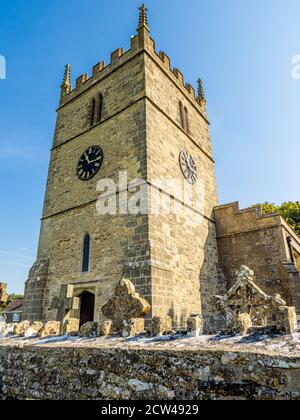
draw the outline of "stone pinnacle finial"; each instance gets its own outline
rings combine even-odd
[[[142,4],[141,8],[140,6],[139,9],[140,13],[139,18],[139,24],[138,29],[145,27],[149,29],[148,26],[148,21],[147,14],[148,10],[145,6],[145,4]]]
[[[71,91],[72,92],[71,73],[71,68],[70,64],[67,64],[65,70],[64,78],[63,82],[61,86],[61,104],[62,102],[64,97],[68,95]]]
[[[72,91],[71,76],[71,68],[69,64],[68,63],[65,67],[65,70],[63,82],[61,86],[61,93],[62,97],[66,96],[67,95]]]
[[[71,84],[71,68],[69,64],[68,63],[65,67],[65,70],[63,82],[63,86],[70,86]]]
[[[203,81],[200,79],[198,79],[198,97],[201,103],[204,102],[206,102],[205,94],[204,90]]]

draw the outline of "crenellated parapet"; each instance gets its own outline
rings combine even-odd
[[[76,84],[76,88],[80,87],[82,85],[87,82],[89,78],[87,73],[86,73],[82,75],[78,78],[77,77]]]
[[[282,219],[279,213],[267,214],[263,214],[260,206],[256,206],[243,209],[240,209],[239,202],[235,202],[219,206],[214,208],[214,213],[217,224],[217,230],[218,236],[237,234],[247,231],[252,231],[261,228],[268,228],[282,224]]]
[[[97,76],[98,73],[101,73],[102,69],[103,71],[105,67],[105,63],[106,62],[102,61],[98,63],[93,67],[93,77]]]
[[[111,63],[113,63],[117,60],[124,55],[124,50],[123,48],[119,48],[111,54]]]
[[[67,66],[62,88],[61,100],[60,105],[64,105],[101,80],[138,54],[144,53],[151,57],[177,85],[181,89],[183,93],[194,105],[207,120],[206,109],[206,103],[202,81],[198,81],[198,94],[196,94],[194,87],[190,84],[185,82],[182,72],[175,67],[172,69],[170,57],[163,51],[157,52],[155,42],[150,36],[150,30],[148,25],[147,8],[143,5],[140,9],[139,23],[137,30],[137,35],[132,37],[130,49],[125,52],[123,48],[119,48],[111,53],[110,63],[106,64],[102,60],[94,66],[90,78],[86,73],[77,78],[75,88],[72,90],[70,65]]]

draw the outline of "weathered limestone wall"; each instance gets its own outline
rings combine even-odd
[[[300,399],[300,357],[276,356],[262,353],[197,350],[177,350],[119,349],[65,348],[0,346],[0,400],[15,399],[59,400],[152,399],[188,400],[217,399]]]
[[[147,103],[146,108],[147,146],[147,164],[148,182],[151,187],[151,198],[161,190],[161,200],[169,194],[173,197],[171,214],[149,214],[149,235],[151,243],[153,296],[153,314],[159,316],[170,315],[174,320],[174,328],[182,328],[186,323],[186,319],[192,314],[202,314],[206,322],[214,312],[215,304],[212,297],[222,292],[218,280],[217,270],[218,262],[215,228],[212,212],[218,201],[208,121],[193,98],[184,87],[183,79],[177,79],[171,69],[169,58],[162,52],[159,57],[152,45],[145,56],[145,70]],[[181,213],[195,220],[198,214],[199,220],[195,222],[183,217],[174,215],[174,207],[183,201],[182,193],[184,180],[179,163],[179,155],[182,150],[186,151],[194,158],[197,168],[199,184],[202,188],[197,197],[200,203],[195,201],[188,206],[185,201]],[[180,102],[187,108],[189,128],[188,133],[181,127]],[[160,180],[169,181],[161,185]],[[172,189],[175,183],[178,190]],[[194,194],[197,188],[193,186]]]
[[[90,114],[92,99],[98,97],[101,92],[104,98],[102,117],[101,121],[107,121],[127,108],[132,104],[140,99],[144,94],[145,89],[143,65],[144,58],[141,54],[141,49],[133,48],[126,53],[114,60],[100,72],[96,72],[88,81],[78,86],[68,95],[65,98],[62,105],[58,111],[57,121],[54,139],[54,147],[62,144],[84,133],[89,130]]]
[[[33,321],[38,321],[43,319],[44,309],[45,292],[48,278],[49,260],[46,258],[41,258],[35,262],[29,273],[29,278],[25,285],[25,297],[22,310],[22,315],[24,320],[30,319]]]
[[[284,221],[280,215],[262,215],[258,208],[251,208],[243,210],[239,209],[238,203],[232,203],[232,204],[216,207],[214,211],[217,225],[217,236],[220,264],[226,277],[228,289],[235,283],[235,272],[243,265],[248,265],[255,273],[255,283],[268,294],[280,293],[289,306],[295,306],[299,308],[299,299],[295,301],[295,296],[299,296],[300,290],[300,278],[298,273],[291,260],[291,254],[289,251],[287,237],[291,238],[293,246],[297,250],[300,246],[300,240]],[[298,281],[294,280],[298,276]],[[290,269],[293,264],[293,270]]]

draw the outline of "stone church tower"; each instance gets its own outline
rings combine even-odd
[[[197,96],[191,85],[185,84],[182,72],[170,67],[170,58],[163,52],[157,53],[154,42],[151,38],[147,18],[147,9],[142,5],[137,33],[131,40],[130,51],[119,49],[112,53],[108,66],[101,62],[94,66],[92,77],[85,74],[77,79],[76,87],[72,89],[70,69],[67,65],[63,83],[49,170],[43,214],[37,260],[30,273],[26,286],[23,319],[34,320],[48,320],[68,318],[77,318],[81,321],[102,321],[101,307],[110,298],[122,276],[132,281],[140,295],[148,300],[152,308],[148,320],[153,316],[171,315],[176,329],[182,328],[188,315],[201,313],[207,325],[213,320],[215,313],[214,296],[220,292],[217,272],[218,262],[215,224],[212,209],[218,204],[214,168],[204,92],[200,80]],[[106,179],[113,181],[117,187],[117,201],[121,203],[129,187],[120,181],[120,174],[125,172],[129,182],[136,179],[143,180],[144,193],[142,198],[148,206],[153,196],[168,197],[172,205],[179,205],[191,215],[201,216],[201,223],[188,223],[182,215],[172,213],[145,211],[135,213],[118,209],[116,214],[100,214],[97,205],[100,192],[99,181]],[[202,205],[187,204],[166,182],[162,185],[159,180],[170,179],[184,181],[196,189],[196,180],[202,184]],[[113,194],[108,189],[107,200],[113,199]],[[129,189],[130,198],[134,189]]]

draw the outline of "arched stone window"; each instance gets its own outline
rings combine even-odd
[[[185,124],[185,130],[189,135],[189,119],[187,107],[184,108]]]
[[[101,122],[102,118],[103,108],[103,96],[104,95],[100,94],[98,100],[98,111],[97,122]]]
[[[94,99],[93,98],[92,102],[90,114],[90,126],[91,128],[94,124],[95,118],[96,104],[96,100]]]
[[[91,242],[91,238],[89,234],[88,234],[84,237],[83,246],[83,253],[82,268],[82,272],[85,273],[89,271],[90,263],[90,252]]]
[[[184,107],[181,101],[179,102],[180,114],[181,126],[185,132],[189,134],[189,120],[188,111],[187,107]]]
[[[180,114],[181,125],[184,130],[185,130],[185,114],[183,105],[181,101],[179,102]]]

